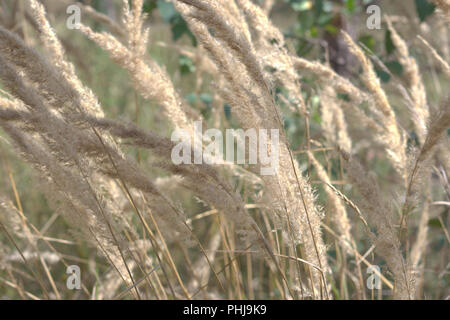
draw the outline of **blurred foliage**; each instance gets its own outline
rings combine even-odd
[[[427,0],[415,0],[416,8],[417,13],[419,18],[421,22],[425,21],[427,17],[434,13],[435,7],[435,5]]]
[[[319,0],[315,1],[309,0],[283,0],[290,5],[291,9],[297,13],[297,21],[291,30],[285,34],[286,37],[297,40],[296,50],[298,55],[306,55],[313,49],[313,45],[311,39],[321,39],[325,33],[332,35],[337,35],[341,29],[335,22],[336,13],[338,13],[347,19],[362,12],[362,7],[358,0],[345,0],[339,1]],[[369,4],[372,1],[362,0],[363,5]]]
[[[144,5],[144,12],[148,13],[152,13],[155,9],[159,10],[160,15],[164,22],[170,24],[172,33],[172,37],[174,41],[178,40],[180,38],[184,35],[186,35],[192,40],[192,45],[196,46],[196,40],[194,36],[188,27],[186,21],[182,17],[179,12],[177,12],[172,3],[162,0],[147,0]]]
[[[342,27],[335,17],[340,14],[340,18],[350,22],[353,17],[360,17],[366,15],[367,6],[379,3],[374,0],[279,0],[275,2],[285,10],[290,10],[295,13],[296,17],[295,23],[284,32],[285,37],[294,43],[296,52],[300,56],[315,55],[320,45],[320,40],[326,36],[337,37]],[[393,74],[401,75],[402,67],[394,57],[395,48],[389,30],[384,30],[384,44],[377,40],[372,31],[362,28],[357,36],[358,41],[364,48],[368,54],[376,55],[386,68],[377,67],[377,74],[382,82],[389,82]],[[197,43],[186,22],[176,10],[171,2],[164,0],[145,0],[143,11],[150,15],[157,12],[164,23],[170,26],[173,41],[177,41],[185,36],[190,39],[192,45],[196,47]],[[429,18],[435,11],[435,5],[428,0],[414,0],[418,18],[422,22]],[[181,56],[178,60],[178,67],[181,74],[186,75],[195,72],[195,64],[189,57]],[[92,0],[91,5],[100,12],[106,12],[105,0]],[[384,50],[380,49],[384,45]]]

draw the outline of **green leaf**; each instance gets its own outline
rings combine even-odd
[[[304,40],[300,39],[299,42],[299,44],[296,50],[298,56],[304,56],[308,54],[313,49],[313,45],[310,43]]]
[[[348,94],[344,93],[338,93],[337,96],[338,98],[347,102],[350,102],[351,100]]]
[[[175,21],[173,21],[171,29],[172,33],[173,40],[175,41],[179,39],[182,35],[187,34],[189,33],[189,29],[186,22],[180,17],[177,17]]]
[[[323,26],[328,24],[332,21],[334,14],[332,13],[322,13],[318,19],[317,18],[317,23],[318,25]]]
[[[339,29],[335,26],[331,24],[328,24],[325,26],[325,30],[329,32],[330,34],[335,35],[339,32]]]
[[[428,225],[432,227],[434,227],[441,228],[441,224],[439,220],[440,219],[435,218],[434,219],[430,219],[428,222]]]
[[[195,65],[194,63],[189,57],[181,55],[179,59],[180,70],[182,74],[186,74],[190,73],[195,72]]]
[[[194,93],[190,93],[185,96],[186,101],[188,101],[188,103],[193,104],[197,101],[197,95]]]
[[[432,3],[431,3],[427,0],[415,0],[416,8],[417,13],[421,22],[425,21],[427,17],[434,13],[436,6]]]
[[[314,112],[316,113],[313,113],[312,117],[311,117],[314,122],[320,124],[321,124],[322,119],[321,118],[321,114],[318,112]]]
[[[390,54],[394,52],[395,48],[395,46],[393,42],[391,37],[391,33],[390,30],[387,29],[385,33],[385,47],[387,54]]]
[[[388,73],[383,70],[379,68],[375,68],[376,73],[378,77],[379,77],[381,81],[386,83],[389,82],[389,81],[391,77]]]
[[[175,17],[180,15],[176,10],[173,5],[172,3],[164,1],[165,0],[158,0],[157,2],[157,6],[159,10],[161,16],[164,22],[167,23],[171,22]]]
[[[157,2],[153,0],[146,0],[143,6],[143,12],[148,13],[150,13],[157,8]]]
[[[197,44],[195,37],[189,29],[187,24],[185,20],[184,20],[179,12],[177,12],[173,4],[164,0],[157,0],[157,6],[160,12],[161,17],[165,23],[170,23],[171,25],[172,38],[175,41],[182,37],[185,34],[191,38],[193,46],[196,46]]]
[[[385,63],[386,67],[393,73],[399,75],[403,72],[403,66],[397,61],[390,61]]]
[[[365,47],[366,47],[371,51],[373,52],[375,48],[375,42],[374,38],[370,35],[361,35],[358,40],[359,42],[363,43]]]
[[[288,118],[284,118],[283,120],[284,126],[284,128],[287,132],[289,128],[292,124],[292,120]]]
[[[231,108],[228,104],[224,104],[224,113],[227,120],[230,120],[231,118]]]
[[[314,24],[315,20],[314,21],[314,17],[311,13],[307,12],[300,12],[298,16],[298,20],[300,25],[301,30],[304,32],[310,29]]]
[[[351,13],[353,13],[356,8],[355,0],[346,0],[346,6],[347,10]]]
[[[322,120],[320,110],[320,103],[321,105],[320,97],[317,95],[315,95],[311,97],[310,101],[311,109],[311,119],[316,123],[320,124]]]
[[[208,106],[212,104],[213,98],[211,94],[209,93],[202,93],[200,96],[201,101],[206,105]]]
[[[323,10],[323,4],[324,6],[323,0],[315,0],[314,3],[314,9],[315,17],[317,18],[322,14]]]

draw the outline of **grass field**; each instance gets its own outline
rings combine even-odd
[[[377,299],[448,299],[450,295],[449,259],[450,157],[450,71],[449,0],[424,1],[194,0],[103,0],[87,1],[1,0],[0,5],[0,299]],[[220,163],[178,164],[174,162],[175,131],[185,139],[200,137],[200,143],[182,150],[206,153],[216,141],[207,134],[231,129],[279,131],[279,141],[267,139],[267,156],[277,157],[277,171],[266,175],[260,152],[255,163],[249,163],[252,157],[251,138],[242,138],[246,149],[244,165],[233,160]],[[380,10],[379,28],[369,29],[369,5]],[[204,129],[200,133],[194,128],[200,120]]]

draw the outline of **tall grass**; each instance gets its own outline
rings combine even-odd
[[[187,43],[153,42],[152,24],[143,10],[144,0],[115,2],[122,9],[118,21],[81,3],[83,22],[79,30],[62,30],[58,37],[49,17],[60,9],[49,6],[49,13],[38,0],[5,2],[0,8],[0,119],[1,135],[0,244],[0,296],[25,299],[365,299],[439,299],[449,296],[448,259],[449,156],[450,99],[446,94],[450,69],[442,50],[424,40],[430,33],[406,41],[389,15],[384,17],[383,24],[390,32],[403,73],[385,85],[378,79],[377,68],[390,71],[346,32],[340,33],[361,71],[347,78],[332,70],[325,56],[315,61],[297,56],[284,36],[269,17],[274,1],[264,1],[261,6],[249,0],[172,0],[199,44],[195,47]],[[202,120],[209,128],[280,129],[279,168],[274,175],[260,175],[261,162],[253,165],[223,164],[173,164],[170,154],[175,144],[168,138],[173,130],[184,129],[187,135],[195,135],[195,120]],[[191,59],[196,65],[192,79],[197,95],[206,90],[212,96],[208,115],[200,104],[187,101],[179,73],[172,73],[152,54],[156,46]],[[112,89],[112,79],[83,69],[83,54],[104,54],[109,55],[108,67],[117,72],[126,71],[120,81],[124,96],[121,117],[95,95],[97,90]],[[82,289],[68,290],[65,280],[68,265],[81,266]],[[448,26],[448,1],[434,1],[441,10],[438,23]],[[75,34],[87,53],[67,44],[67,37]],[[375,289],[367,285],[369,276],[379,277],[382,286]],[[103,86],[90,88],[85,73]],[[206,139],[191,149],[204,149]],[[428,73],[435,79],[431,84],[424,81]],[[294,132],[285,124],[294,120]],[[231,107],[231,117],[224,110],[224,105]],[[144,124],[150,111],[154,119]],[[11,22],[5,15],[16,12]]]

